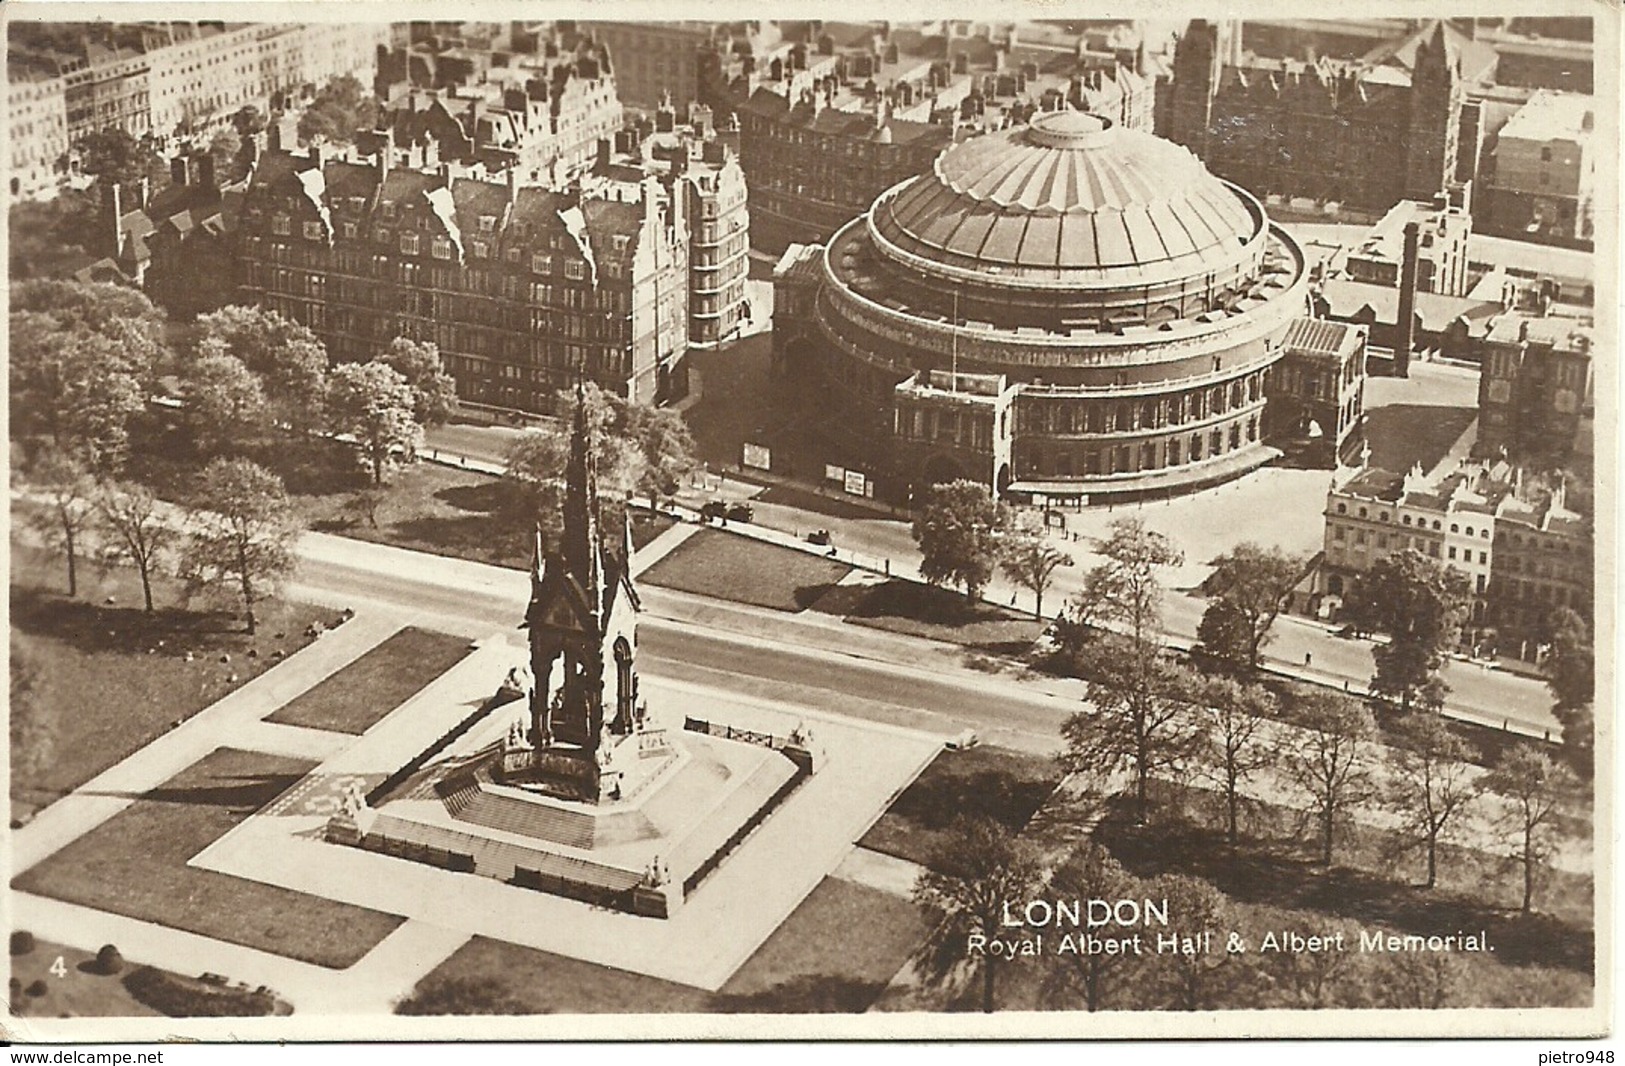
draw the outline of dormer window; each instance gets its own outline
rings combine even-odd
[[[452,244],[448,238],[437,236],[431,241],[431,253],[434,258],[443,260],[450,259],[452,255]]]
[[[419,235],[414,232],[402,232],[400,240],[400,249],[403,254],[416,255],[419,251]]]
[[[303,235],[306,239],[315,241],[323,239],[324,233],[321,223],[316,221],[306,221],[302,226]]]
[[[532,269],[534,273],[543,274],[550,274],[552,263],[551,256],[545,254],[537,253],[532,256]]]
[[[479,219],[479,231],[483,233],[490,233],[494,231],[495,217],[488,215],[482,215]]]
[[[283,236],[288,236],[291,232],[291,220],[289,216],[285,214],[280,213],[273,215],[272,222],[272,231],[274,235]]]

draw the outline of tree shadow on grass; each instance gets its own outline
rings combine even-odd
[[[494,478],[487,484],[446,487],[434,493],[434,498],[465,512],[489,515],[504,513],[512,508],[512,489]]]
[[[61,640],[81,652],[145,653],[163,640],[165,653],[176,654],[208,646],[214,637],[243,634],[242,623],[233,612],[163,607],[149,613],[138,607],[122,607],[93,604],[34,588],[12,586],[11,595],[12,622],[21,632]]]
[[[1121,796],[1095,835],[1132,874],[1147,878],[1172,871],[1202,877],[1239,902],[1318,911],[1397,933],[1427,936],[1484,932],[1501,963],[1551,965],[1590,974],[1594,957],[1594,933],[1547,915],[1523,915],[1439,889],[1428,890],[1363,871],[1335,866],[1328,872],[1316,862],[1267,851],[1250,841],[1231,854],[1221,833],[1172,817],[1142,828],[1133,825]]]
[[[983,769],[968,773],[925,773],[905,791],[892,806],[889,812],[904,817],[927,829],[938,830],[945,828],[960,814],[988,816],[1013,830],[1020,830],[1054,790],[1060,776],[1040,780],[1020,778],[1006,770]]]
[[[709,1009],[719,1013],[772,1013],[795,1014],[818,1013],[862,1013],[868,1010],[884,989],[883,983],[834,974],[802,974],[762,990],[746,993],[719,992],[713,999]]]

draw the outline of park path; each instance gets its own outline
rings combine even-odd
[[[359,615],[324,633],[317,640],[188,719],[39,812],[26,826],[12,832],[12,875],[18,875],[126,808],[138,798],[219,748],[234,747],[310,758],[327,745],[314,730],[270,726],[262,719],[376,646],[399,628],[399,622],[385,615]],[[255,741],[271,746],[255,748]]]

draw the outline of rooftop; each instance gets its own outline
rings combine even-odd
[[[1541,91],[1536,93],[1508,121],[1499,134],[1502,140],[1515,139],[1543,142],[1560,139],[1576,140],[1589,137],[1595,129],[1595,103],[1593,97],[1578,94]]]

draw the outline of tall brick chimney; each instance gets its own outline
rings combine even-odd
[[[1411,221],[1406,224],[1404,231],[1403,258],[1400,276],[1394,357],[1395,375],[1408,379],[1409,364],[1415,341],[1415,309],[1419,270],[1419,222]]]

